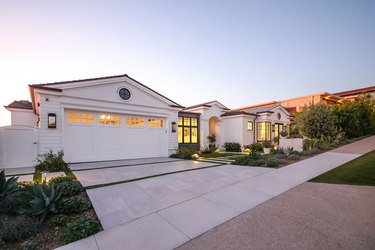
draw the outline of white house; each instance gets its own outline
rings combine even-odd
[[[215,134],[217,138],[217,145],[221,145],[225,142],[238,142],[242,145],[247,145],[259,141],[271,140],[283,129],[289,125],[289,113],[279,105],[255,109],[244,109],[230,110],[218,101],[214,101],[185,108],[127,75],[53,83],[29,85],[31,101],[16,101],[5,107],[12,113],[12,125],[0,128],[0,168],[31,166],[37,155],[43,154],[51,149],[55,152],[64,150],[66,162],[84,162],[153,157],[166,157],[175,152],[177,147],[192,147],[198,150],[208,146],[206,137],[211,134]]]
[[[243,146],[252,144],[257,142],[272,141],[277,137],[282,130],[289,130],[290,120],[290,115],[288,111],[279,104],[252,108],[243,108],[230,110],[218,101],[213,101],[185,108],[183,112],[200,113],[199,136],[199,148],[204,148],[208,146],[207,135],[216,134],[217,146],[221,146],[226,142],[238,142]],[[184,128],[179,131],[179,144],[186,146],[185,138],[189,131]],[[179,118],[180,120],[179,127],[182,127],[182,120],[184,115],[180,113]]]

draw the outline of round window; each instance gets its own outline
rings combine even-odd
[[[119,91],[119,95],[121,99],[125,100],[129,100],[131,96],[131,94],[129,90],[125,88],[121,88]]]

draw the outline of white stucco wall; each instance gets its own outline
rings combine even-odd
[[[245,115],[239,115],[237,116],[233,116],[223,117],[223,131],[222,135],[223,139],[223,144],[226,142],[237,142],[241,144],[241,147],[254,143],[254,132],[255,126],[254,121],[254,117]],[[253,130],[249,131],[247,127],[248,123],[248,121],[252,121],[253,123]]]
[[[37,123],[37,114],[36,116],[33,112],[33,110],[13,109],[11,111],[11,125],[20,125],[25,126],[36,127]]]
[[[39,109],[40,115],[39,148],[40,155],[51,149],[55,152],[63,149],[64,145],[64,110],[76,110],[119,114],[136,115],[148,117],[159,117],[165,119],[165,131],[167,138],[165,148],[165,156],[172,154],[178,146],[177,137],[177,133],[171,133],[171,122],[178,122],[178,108],[173,108],[167,103],[159,99],[146,91],[141,90],[135,85],[123,81],[121,82],[96,86],[94,85],[76,89],[65,89],[61,92],[48,91],[35,89],[35,91],[40,98],[40,105]],[[117,92],[120,87],[127,87],[133,95],[129,101],[122,101],[118,96]],[[48,128],[48,113],[55,113],[57,122],[56,128]]]

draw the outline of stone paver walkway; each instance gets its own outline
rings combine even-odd
[[[167,207],[117,226],[112,227],[86,239],[61,247],[61,249],[172,249],[207,231],[280,194],[344,163],[354,159],[365,153],[375,149],[375,136],[350,144],[344,151],[331,151],[290,165],[279,169],[243,179],[237,182]],[[108,201],[107,206],[112,207],[119,203]],[[224,166],[230,170],[235,166]],[[154,182],[163,177],[155,177]],[[195,171],[196,174],[204,170]],[[205,170],[210,171],[215,168]]]

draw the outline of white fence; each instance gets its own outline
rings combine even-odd
[[[38,155],[38,129],[32,127],[24,126],[7,126],[3,127],[0,127],[0,169],[22,167],[27,167],[34,166],[36,162],[35,161]]]

